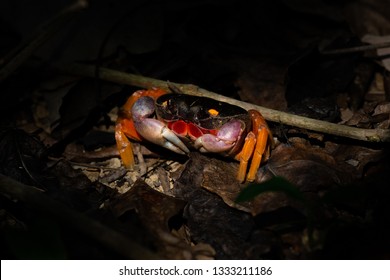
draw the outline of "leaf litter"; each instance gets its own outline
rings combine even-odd
[[[39,86],[23,76],[28,93],[19,97],[24,103],[8,100],[13,111],[3,109],[3,119],[26,131],[4,129],[1,134],[1,173],[38,188],[73,209],[85,213],[133,239],[162,258],[178,259],[296,259],[385,258],[389,256],[388,228],[389,200],[388,179],[389,170],[387,146],[359,142],[269,123],[278,144],[267,163],[263,164],[254,184],[239,184],[235,178],[239,163],[230,159],[193,152],[187,157],[177,156],[152,145],[134,143],[138,154],[136,169],[128,171],[121,166],[113,135],[117,109],[136,88],[99,81],[42,73]],[[223,10],[232,16],[228,24],[219,24],[208,30],[195,20],[204,7],[180,7],[187,16],[162,17],[173,12],[169,3],[164,10],[152,8],[153,19],[133,28],[135,17],[126,20],[111,38],[102,58],[106,66],[168,80],[188,82],[255,104],[351,126],[389,129],[389,104],[386,75],[382,75],[388,61],[359,55],[340,57],[324,56],[312,46],[349,47],[356,37],[371,44],[386,42],[386,34],[374,28],[376,20],[371,21],[372,26],[361,26],[353,17],[355,9],[364,9],[360,2],[345,9],[350,12],[348,22],[357,34],[350,34],[336,23],[342,20],[342,13],[333,13],[337,7],[329,6],[320,13],[297,3],[286,6],[265,1],[260,6],[261,18],[246,9],[232,9],[231,2],[210,7],[213,12]],[[98,243],[77,239],[77,233],[67,230],[59,254],[52,252],[52,256],[74,258],[122,258]],[[40,224],[40,213],[17,206],[2,196],[1,218],[3,231],[21,230],[28,233]],[[89,44],[98,46],[104,39],[89,26],[75,35],[74,44],[61,56],[61,61],[71,61],[75,58],[96,59],[79,40],[88,29],[91,35]],[[363,84],[357,83],[356,67],[364,59],[370,65],[360,77],[371,77]],[[92,9],[83,16],[82,23],[97,17],[103,10]],[[6,258],[23,257],[2,242]],[[247,26],[258,27],[259,41],[251,42],[245,34],[255,32]],[[383,11],[374,3],[367,12],[369,16]],[[123,15],[126,10],[114,5],[111,15]],[[270,35],[263,22],[273,23],[277,30]],[[63,143],[56,152],[48,153],[47,148],[55,143]],[[37,53],[45,58],[56,49],[52,42],[43,49],[52,48],[50,53]],[[58,228],[48,222],[49,232],[58,237]],[[319,44],[315,30],[338,37],[326,35]],[[236,199],[250,188],[257,191],[249,193],[244,201]],[[321,17],[312,25],[305,24],[314,14]],[[294,22],[290,33],[286,34],[285,23]],[[130,38],[150,33],[134,44]],[[162,39],[167,30],[179,36]],[[205,13],[205,22],[212,21],[214,13]],[[217,40],[218,44],[198,44]],[[299,14],[304,21],[293,20]],[[273,17],[271,11],[277,11],[279,16]],[[29,217],[36,218],[38,222],[30,222]],[[107,21],[103,29],[109,31]],[[144,6],[139,12],[149,9]]]

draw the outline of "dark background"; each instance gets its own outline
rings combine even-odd
[[[89,1],[86,8],[71,12],[65,10],[73,1],[27,1],[0,1],[0,65],[3,70],[0,83],[1,174],[24,184],[36,186],[57,202],[103,224],[164,258],[184,258],[189,250],[191,258],[340,259],[389,259],[389,172],[387,143],[370,143],[309,132],[274,123],[269,124],[280,144],[271,157],[268,168],[264,167],[260,172],[284,177],[293,184],[292,191],[289,184],[283,185],[284,191],[262,196],[252,215],[227,205],[228,194],[214,190],[219,177],[213,178],[199,166],[217,167],[223,182],[233,165],[222,158],[190,155],[189,161],[159,151],[166,158],[176,160],[185,167],[176,184],[178,191],[174,196],[182,201],[139,189],[139,183],[132,182],[133,192],[122,196],[117,192],[124,180],[120,174],[114,189],[103,181],[94,181],[71,167],[78,160],[66,153],[73,145],[92,153],[98,148],[105,150],[115,146],[113,134],[114,121],[110,115],[137,88],[69,75],[62,69],[74,62],[105,67],[173,82],[188,83],[257,105],[332,122],[370,129],[389,127],[389,63],[386,48],[380,57],[376,51],[330,54],[325,52],[370,44],[387,42],[390,31],[390,3],[384,0],[338,1],[325,0],[199,1]],[[0,197],[1,243],[2,258],[88,258],[142,258],[142,251],[129,253],[87,231],[55,214],[49,215],[47,206],[38,207],[29,199],[14,199],[3,190]],[[174,235],[178,244],[171,244],[159,234],[161,230]],[[304,193],[307,202],[295,201],[294,192]],[[89,164],[95,160],[91,154],[81,160]],[[26,51],[37,38],[43,39],[30,51]],[[98,157],[117,158],[117,153],[107,155],[93,154]],[[196,176],[205,178],[206,183],[195,180]],[[237,184],[225,185],[227,192]],[[25,50],[28,55],[19,58]]]

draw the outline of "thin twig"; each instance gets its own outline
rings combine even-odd
[[[328,55],[341,54],[354,53],[367,51],[371,50],[375,50],[377,49],[390,47],[390,42],[383,42],[385,43],[380,43],[376,44],[359,46],[347,48],[338,49],[324,50],[320,50],[321,54]]]
[[[236,105],[248,110],[253,109],[257,110],[263,115],[266,120],[322,133],[370,142],[390,142],[390,129],[365,129],[336,124],[291,114],[284,112],[267,108],[260,106],[237,100],[200,88],[194,85],[173,83],[169,82],[177,87],[182,91],[188,94],[216,99],[216,100]],[[169,90],[168,82],[164,81],[105,68],[99,68],[99,77],[103,80],[121,84],[125,84],[145,88],[157,87]],[[68,73],[88,77],[94,77],[96,72],[95,67],[81,64],[75,64],[61,69]]]
[[[134,259],[161,259],[161,257],[153,253],[147,249],[126,237],[120,233],[81,213],[79,213],[56,201],[32,186],[25,185],[9,177],[0,174],[0,192],[8,197],[12,197],[12,199],[16,199],[25,203],[34,209],[39,210],[55,218],[61,223],[76,230],[93,239],[113,251],[127,258]]]

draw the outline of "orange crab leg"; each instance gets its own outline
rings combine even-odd
[[[247,181],[254,181],[256,177],[256,174],[259,168],[265,152],[268,147],[268,150],[271,144],[273,147],[273,142],[272,135],[264,118],[258,111],[254,110],[249,110],[248,112],[252,120],[252,130],[254,134],[255,132],[256,138],[256,144],[253,155],[249,171],[247,177]],[[268,158],[264,157],[265,161]]]
[[[256,141],[256,137],[254,133],[253,132],[249,132],[246,137],[244,145],[241,151],[235,158],[240,161],[239,170],[238,169],[237,180],[240,182],[244,182],[247,172],[248,161],[249,161],[253,153],[255,147]]]
[[[132,119],[131,110],[134,104],[140,97],[145,96],[149,96],[155,99],[167,92],[161,89],[154,88],[149,90],[140,90],[133,93],[122,107],[119,112],[118,118],[116,122],[115,131],[115,137],[117,145],[118,150],[123,163],[126,168],[132,169],[135,163],[133,151],[131,143],[127,137],[129,137],[134,140],[141,141],[142,138],[135,129],[134,124]]]
[[[116,124],[115,129],[115,137],[118,151],[121,158],[123,164],[126,168],[131,169],[133,168],[135,163],[133,151],[131,143],[124,133],[124,128],[123,123],[122,125],[123,120]]]
[[[251,182],[255,180],[258,169],[259,169],[262,158],[267,146],[268,134],[268,130],[264,127],[259,128],[259,129],[256,141],[256,145],[251,162],[250,168],[247,177],[247,181]]]

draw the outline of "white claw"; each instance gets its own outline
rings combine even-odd
[[[163,145],[165,147],[175,152],[185,154],[190,152],[186,145],[179,139],[175,133],[174,133],[169,129],[165,126],[162,129],[161,135],[167,140]]]
[[[159,145],[179,154],[184,154],[189,153],[189,149],[187,147],[174,132],[173,132],[163,123],[158,120],[154,119],[144,118],[146,119],[135,119],[134,124],[138,133],[144,138],[149,141],[155,144]]]

